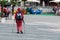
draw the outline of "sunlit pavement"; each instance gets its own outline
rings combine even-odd
[[[29,15],[25,15],[25,26],[23,23],[23,30],[24,34],[17,34],[16,32],[16,28],[15,21],[11,20],[8,20],[4,23],[0,23],[0,40],[60,40],[60,17],[58,16],[46,16],[32,15],[27,16]],[[25,31],[24,32],[24,30],[25,30]]]

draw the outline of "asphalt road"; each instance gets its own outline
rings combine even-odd
[[[0,23],[0,40],[60,40],[60,17],[58,16],[41,16],[37,15],[39,16],[35,15],[34,16],[32,15],[27,16],[29,15],[25,15],[25,26],[23,23],[23,30],[24,34],[17,34],[16,31],[16,27],[15,23],[12,22],[14,21],[7,21],[4,23]],[[24,29],[25,27],[25,31],[24,33]]]

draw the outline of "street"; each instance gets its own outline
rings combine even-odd
[[[60,17],[58,16],[47,16],[33,15],[25,15],[24,21],[25,19],[25,24],[23,24],[23,30],[24,34],[17,34],[16,31],[16,26],[15,22],[11,20],[7,21],[4,23],[0,23],[0,40],[60,40]],[[25,30],[25,31],[24,32],[24,30]]]

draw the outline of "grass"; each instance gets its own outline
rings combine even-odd
[[[46,16],[56,16],[54,13],[50,12],[44,12],[46,13],[36,14],[31,14],[27,13],[26,15],[35,15]]]

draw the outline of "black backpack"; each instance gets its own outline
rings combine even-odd
[[[18,12],[16,15],[16,20],[23,20],[23,17],[21,12]]]

